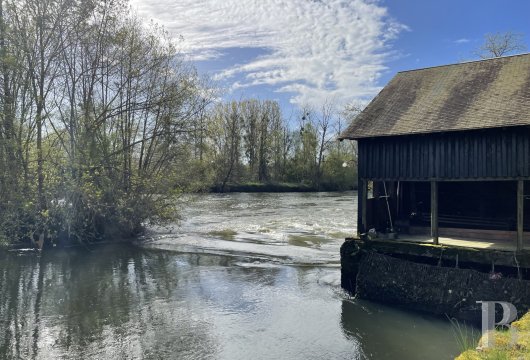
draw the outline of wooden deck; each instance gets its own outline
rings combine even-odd
[[[449,228],[445,227],[439,229],[439,244],[448,246],[452,246],[481,249],[490,249],[510,251],[515,251],[517,247],[517,231],[484,230],[476,229],[467,229]],[[430,233],[430,228],[424,227],[410,227],[408,234],[399,234],[398,241],[404,241],[428,243],[433,243],[433,239]],[[523,249],[530,249],[530,232],[524,232],[523,237]]]
[[[473,238],[451,237],[439,237],[439,244],[447,246],[462,247],[480,249],[489,249],[509,251],[516,251],[516,240],[511,241],[501,240],[485,240]],[[403,234],[405,235],[400,235],[396,241],[423,243],[433,243],[433,238],[429,235],[411,235]],[[526,243],[525,249],[530,249],[530,244]]]

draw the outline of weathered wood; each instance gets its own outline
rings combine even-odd
[[[517,236],[517,232],[508,230],[471,229],[462,228],[442,227],[439,226],[438,232],[439,238],[444,238],[444,237],[463,240],[470,239],[487,242],[498,242],[504,244],[514,245],[514,240]],[[407,235],[416,236],[430,236],[431,232],[430,227],[414,226],[410,226],[408,229],[408,235],[403,233],[402,238],[407,239]],[[523,241],[530,241],[530,232],[523,232]]]
[[[435,181],[431,181],[431,235],[433,239],[433,244],[439,244],[438,231],[438,183]]]
[[[523,228],[524,222],[524,182],[522,180],[518,180],[517,187],[517,250],[519,251],[524,248],[523,236],[524,236]]]
[[[361,178],[381,181],[404,180],[415,181],[444,180],[474,180],[481,179],[494,180],[523,178],[530,179],[530,126],[519,126],[510,128],[420,135],[385,137],[359,140],[359,174]]]
[[[515,256],[513,251],[500,250],[496,249],[478,249],[470,247],[460,247],[437,245],[426,243],[408,242],[400,240],[385,240],[379,239],[375,240],[363,241],[356,239],[348,239],[346,240],[359,241],[362,249],[367,249],[374,250],[380,253],[390,255],[399,255],[432,258],[437,260],[456,261],[457,256],[459,263],[473,263],[491,266],[491,264],[498,266],[517,267],[530,269],[530,251],[524,249]]]

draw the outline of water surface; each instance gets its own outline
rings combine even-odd
[[[377,304],[350,299],[340,288],[339,249],[344,237],[354,232],[355,206],[353,193],[322,193],[318,194],[251,194],[203,195],[195,198],[184,207],[181,225],[151,229],[143,246],[108,246],[89,251],[83,250],[50,252],[39,255],[32,252],[0,253],[0,358],[134,359],[451,359],[459,351],[448,321],[424,315],[401,311]]]

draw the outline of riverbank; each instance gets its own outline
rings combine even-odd
[[[509,331],[495,331],[494,336],[495,341],[494,342],[495,345],[489,348],[478,349],[469,349],[456,358],[455,360],[471,360],[494,359],[505,359],[510,360],[529,359],[530,349],[530,312],[524,315],[521,319],[512,323],[511,326],[518,331],[514,339]],[[479,342],[479,348],[481,344]]]
[[[212,186],[209,190],[209,192],[216,193],[235,193],[239,192],[258,193],[263,193],[268,192],[273,193],[296,192],[326,192],[343,191],[356,190],[357,186],[352,186],[348,188],[344,188],[336,184],[331,184],[325,183],[318,186],[300,183],[274,182],[248,182],[246,183],[230,183],[225,185],[224,190],[220,185]]]

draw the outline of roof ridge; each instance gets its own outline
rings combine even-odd
[[[425,67],[413,69],[398,71],[397,74],[411,72],[424,70],[443,67],[457,66],[460,65],[473,63],[493,61],[497,61],[501,59],[504,59],[513,57],[526,56],[530,56],[530,52],[525,52],[527,53],[523,53],[510,55],[498,57],[494,57],[485,59],[472,60],[455,63],[430,66]]]

